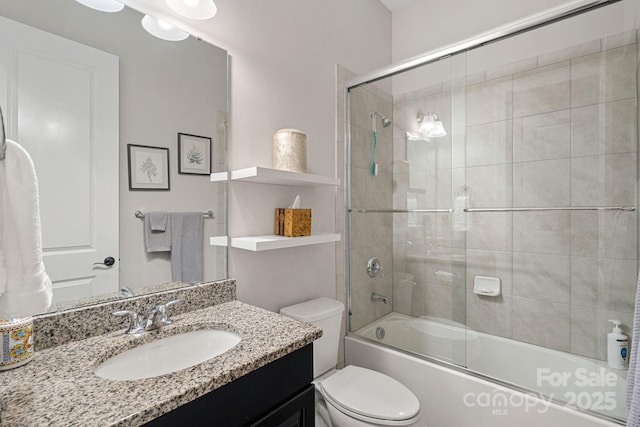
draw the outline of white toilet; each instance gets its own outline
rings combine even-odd
[[[319,298],[313,300],[282,308],[279,313],[300,321],[312,324],[323,329],[323,336],[313,343],[314,365],[314,382],[323,399],[316,403],[316,414],[322,417],[325,407],[329,414],[330,420],[334,427],[399,426],[416,426],[420,418],[420,403],[414,394],[405,386],[393,378],[372,370],[355,366],[347,366],[341,370],[335,370],[337,361],[342,313],[345,309],[341,302],[327,298]]]

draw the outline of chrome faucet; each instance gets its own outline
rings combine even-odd
[[[129,287],[127,286],[123,286],[120,290],[121,295],[124,297],[131,297],[135,296],[135,294],[133,290]]]
[[[129,316],[130,320],[129,326],[125,333],[128,334],[139,334],[148,330],[159,329],[164,326],[172,323],[167,309],[181,300],[177,299],[163,304],[159,304],[153,307],[149,313],[145,316],[137,313],[131,310],[122,310],[111,313],[116,316]]]
[[[389,304],[389,297],[384,295],[379,294],[375,292],[372,292],[370,296],[370,300],[374,302],[382,302],[385,304]]]
[[[147,330],[158,329],[162,328],[164,326],[169,325],[174,322],[170,318],[167,309],[181,301],[178,299],[172,300],[164,304],[159,304],[154,307],[150,312],[148,317],[150,322],[148,326],[147,325]]]
[[[138,334],[142,333],[146,329],[147,321],[147,317],[130,310],[123,310],[111,313],[116,316],[130,316],[130,321],[129,326],[125,333],[128,334]]]

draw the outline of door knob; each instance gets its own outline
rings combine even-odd
[[[113,266],[115,263],[115,259],[112,257],[106,257],[103,262],[97,262],[92,265],[103,265],[109,267]]]

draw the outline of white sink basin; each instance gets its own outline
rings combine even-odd
[[[95,368],[95,374],[103,378],[113,380],[134,380],[155,377],[173,372],[202,363],[227,351],[239,343],[241,339],[237,334],[228,331],[211,329],[193,331],[171,336],[136,347],[114,356],[106,360]]]

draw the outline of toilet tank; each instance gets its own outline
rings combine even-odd
[[[335,367],[337,362],[340,334],[342,315],[345,306],[340,302],[336,300],[328,298],[319,298],[283,308],[279,312],[286,316],[302,322],[309,323],[323,330],[323,337],[313,342],[314,368],[314,378],[315,378]]]

